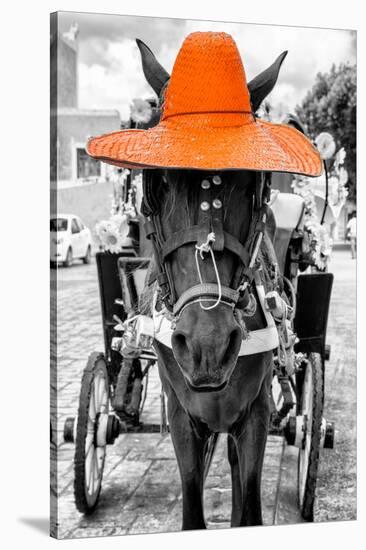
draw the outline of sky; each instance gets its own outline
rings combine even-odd
[[[289,50],[284,62],[275,88],[267,99],[272,106],[290,112],[299,104],[313,84],[317,73],[329,71],[333,63],[356,63],[356,31],[345,30],[278,26],[238,23],[229,23],[117,15],[59,12],[59,34],[66,33],[74,22],[80,29],[77,37],[79,61],[79,107],[87,109],[118,109],[123,120],[129,119],[129,106],[134,98],[146,98],[155,95],[143,76],[140,57],[135,38],[140,38],[150,47],[161,64],[170,74],[175,59],[184,39],[191,31],[223,31],[232,35],[240,51],[248,82],[271,64],[282,51]]]

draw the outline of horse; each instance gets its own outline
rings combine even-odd
[[[252,243],[259,214],[265,211],[271,220],[270,211],[266,210],[265,199],[270,177],[254,171],[235,170],[209,171],[164,168],[144,171],[144,196],[142,210],[148,220],[155,219],[155,226],[146,230],[148,238],[155,235],[155,263],[160,289],[160,308],[169,302],[174,311],[173,330],[170,347],[155,339],[154,345],[158,358],[159,375],[167,398],[167,409],[170,431],[181,478],[183,502],[182,530],[206,529],[203,501],[204,481],[218,434],[228,433],[227,444],[232,483],[232,503],[231,526],[262,525],[261,494],[261,475],[270,417],[270,398],[273,373],[273,353],[268,350],[244,356],[239,355],[243,340],[250,338],[251,332],[264,327],[265,321],[261,307],[249,307],[259,302],[255,281],[250,277],[242,301],[234,307],[230,300],[230,290],[236,288],[243,272],[242,259],[243,249]],[[267,227],[262,222],[260,243],[257,247],[256,271],[266,291],[276,287],[270,270],[277,261]],[[146,44],[137,39],[145,76],[162,103],[169,76]],[[253,112],[257,110],[276,82],[286,51],[271,66],[248,84]],[[216,230],[214,236],[196,229],[207,226],[208,216]],[[218,289],[214,296],[201,295],[191,289],[213,288]],[[188,238],[194,227],[194,238]],[[208,213],[207,204],[214,205]]]

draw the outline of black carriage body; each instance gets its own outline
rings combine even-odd
[[[97,268],[101,309],[105,350],[107,362],[111,363],[111,342],[114,335],[114,327],[117,323],[113,316],[116,315],[123,321],[126,317],[127,313],[124,307],[116,303],[117,298],[122,301],[122,291],[119,274],[118,261],[119,258],[132,257],[136,255],[133,249],[125,249],[127,250],[117,254],[113,254],[108,252],[98,252],[96,255],[96,262]]]
[[[334,278],[332,273],[318,272],[320,273],[302,274],[298,276],[297,287],[297,298],[296,313],[294,321],[294,327],[299,340],[296,346],[296,351],[307,353],[314,352],[320,354],[324,362],[325,356],[325,343],[331,292]]]
[[[133,312],[137,314],[140,291],[133,275],[134,272],[144,275],[151,259],[138,257],[132,248],[117,254],[106,252],[97,252],[96,257],[103,329],[105,349],[105,354],[108,365],[114,362],[114,353],[111,347],[112,338],[117,335],[114,328],[117,323],[115,316],[124,321],[129,313]]]

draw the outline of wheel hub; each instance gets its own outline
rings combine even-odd
[[[306,415],[298,415],[296,416],[290,416],[286,425],[284,429],[284,434],[287,444],[298,448],[303,449],[304,444],[306,436],[307,424],[307,420]]]
[[[308,415],[304,414],[305,415],[290,416],[284,428],[284,434],[287,444],[298,448],[304,451],[306,438],[311,432],[311,426],[309,422]],[[334,422],[329,422],[323,416],[320,431],[320,448],[334,448],[334,443],[335,426]]]
[[[121,429],[120,422],[117,416],[114,414],[107,415],[109,414],[104,412],[97,414],[95,422],[95,447],[104,447],[113,444],[120,433]]]
[[[119,419],[116,415],[112,414],[114,415],[109,415],[108,419],[107,428],[107,433],[106,438],[107,444],[113,444],[116,439],[119,435],[121,431],[121,423]]]

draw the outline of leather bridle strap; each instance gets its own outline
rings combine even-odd
[[[270,174],[258,174],[256,185],[255,203],[255,207],[250,226],[247,239],[249,254],[251,259],[255,247],[258,241],[260,245],[261,237],[265,230],[265,222],[267,215],[267,206],[266,202],[269,198],[271,179]],[[233,281],[234,288],[242,288],[252,282],[256,268],[254,265],[249,264],[254,262],[251,261],[247,263],[238,266]],[[258,191],[260,188],[260,194]]]
[[[212,299],[216,299],[218,294],[218,285],[213,283],[196,284],[181,294],[174,306],[173,311],[174,315],[177,316],[185,306],[193,302],[196,298],[211,297]],[[234,306],[237,302],[239,298],[239,292],[223,285],[221,289],[222,302],[231,304]]]
[[[163,258],[166,259],[170,254],[184,245],[193,243],[202,242],[206,239],[208,231],[204,226],[194,225],[190,227],[173,233],[165,240],[166,241],[162,244],[161,253]]]
[[[200,243],[205,241],[207,237],[207,230],[200,226],[196,225],[174,233],[169,237],[166,240],[163,244],[161,250],[161,255],[164,261],[173,252],[186,244],[195,243]],[[224,231],[223,233],[224,237],[224,247],[237,256],[245,266],[249,266],[250,257],[249,253],[245,247],[235,237]]]

